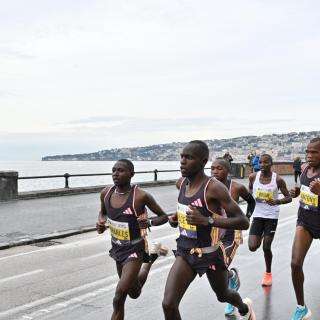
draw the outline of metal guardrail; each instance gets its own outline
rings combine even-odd
[[[98,173],[78,174],[74,174],[64,173],[66,174],[58,175],[53,175],[31,176],[18,176],[18,180],[37,179],[65,178],[65,184],[64,188],[69,188],[69,179],[73,177],[80,177],[103,176],[110,176],[113,174],[111,173]],[[244,178],[245,172],[245,164],[243,163],[232,163],[231,166],[231,175],[235,177],[242,178]],[[153,181],[158,181],[158,177],[159,173],[177,172],[181,172],[180,171],[179,169],[165,170],[161,170],[155,169],[151,171],[139,171],[134,173],[137,174],[153,174]],[[205,170],[210,170],[210,167],[206,167]]]
[[[63,178],[65,179],[65,184],[64,188],[69,188],[69,179],[73,177],[80,177],[101,176],[110,176],[113,174],[111,173],[98,173],[78,174],[74,174],[64,173],[66,174],[58,175],[52,175],[32,176],[26,176],[18,177],[18,180],[40,179]],[[152,171],[139,171],[134,173],[137,174],[153,174],[153,181],[158,181],[158,174],[160,173],[175,172],[180,172],[180,170],[161,170],[155,169]],[[205,168],[206,170],[211,168]]]

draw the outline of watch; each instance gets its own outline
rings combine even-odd
[[[208,219],[208,225],[212,227],[213,227],[214,221],[213,217],[209,216]]]

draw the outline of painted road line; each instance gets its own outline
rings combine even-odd
[[[65,301],[64,303],[56,303],[51,305],[46,308],[50,313],[62,311],[61,309],[72,309],[73,307],[77,307],[83,302],[87,304],[88,303],[97,297],[102,295],[110,291],[115,289],[118,283],[116,282],[106,286],[102,288],[97,289],[75,297]],[[172,267],[170,263],[163,266],[150,271],[148,278],[149,278],[158,273],[161,273]],[[28,316],[34,319],[40,316],[39,311],[36,311],[30,314],[26,314],[23,316]],[[10,313],[11,315],[20,312],[11,312],[13,309],[5,311]],[[2,315],[0,312],[0,319],[2,319]],[[64,313],[67,310],[63,310]]]
[[[36,270],[29,272],[5,278],[0,279],[0,283],[2,283],[18,279],[20,279],[20,278],[29,276],[40,273],[44,271],[43,269],[40,269]]]

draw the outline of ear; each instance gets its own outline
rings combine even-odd
[[[206,164],[207,164],[208,160],[207,158],[204,158],[202,161],[204,168]]]

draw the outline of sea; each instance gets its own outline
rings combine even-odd
[[[17,171],[20,177],[24,177],[48,175],[62,175],[66,173],[73,174],[100,173],[111,173],[114,161],[0,161],[0,171],[12,170]],[[153,173],[137,173],[140,171],[167,170],[179,170],[180,165],[178,161],[133,161],[136,173],[132,180],[133,183],[148,181],[152,181],[154,177]],[[64,178],[46,178],[42,179],[18,180],[18,188],[19,192],[64,188]],[[95,176],[91,177],[69,177],[69,187],[79,187],[100,185],[104,185],[112,183],[112,176]],[[158,180],[173,179],[178,179],[180,176],[180,171],[175,172],[163,173],[158,173]]]

